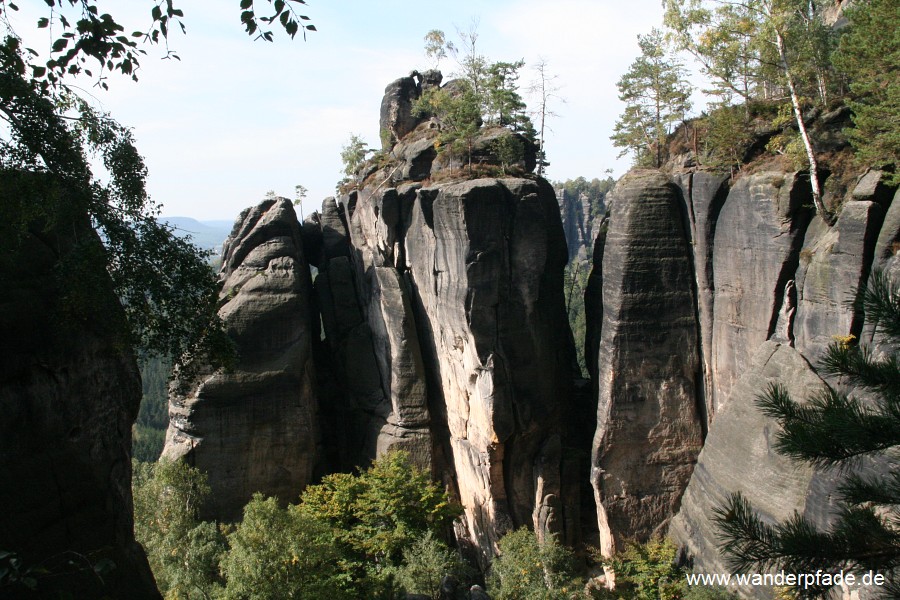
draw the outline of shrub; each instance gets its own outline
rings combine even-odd
[[[568,598],[568,594],[581,587],[575,578],[574,557],[571,551],[562,545],[552,536],[548,536],[543,543],[539,542],[536,535],[525,527],[504,535],[499,544],[500,555],[492,562],[489,580],[489,590],[494,600],[551,600]]]

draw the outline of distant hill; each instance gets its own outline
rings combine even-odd
[[[199,221],[189,217],[176,217],[161,217],[160,220],[172,226],[178,235],[191,237],[193,242],[199,247],[219,253],[225,240],[230,233],[233,225],[232,221],[221,220]]]

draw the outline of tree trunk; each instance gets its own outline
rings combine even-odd
[[[814,204],[817,212],[829,226],[834,225],[835,217],[828,211],[824,205],[818,179],[818,169],[814,151],[804,121],[802,110],[787,57],[784,41],[780,31],[776,29],[775,34],[777,47],[787,83],[799,132],[805,148],[809,164],[811,190]]]

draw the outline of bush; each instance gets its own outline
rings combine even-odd
[[[280,508],[275,499],[256,494],[244,510],[243,521],[228,538],[230,549],[222,562],[222,572],[227,580],[224,598],[245,600],[267,600],[275,598],[353,598],[342,589],[346,581],[340,569],[341,555],[333,541],[334,537],[330,528],[305,515],[295,507]]]
[[[449,548],[429,531],[425,536],[417,540],[403,552],[403,563],[397,570],[397,581],[406,593],[423,594],[435,600],[440,599],[441,583],[445,576],[453,576],[459,581],[465,581],[467,577],[467,568],[457,554]]]
[[[580,588],[580,583],[575,579],[574,557],[571,551],[562,545],[551,535],[541,544],[533,532],[523,527],[504,536],[499,543],[500,555],[492,562],[489,580],[489,590],[494,600],[551,600],[568,598],[570,593]]]

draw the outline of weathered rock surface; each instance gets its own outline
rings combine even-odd
[[[602,322],[597,353],[598,409],[596,434],[594,439],[591,476],[596,498],[601,551],[609,557],[624,538],[645,539],[665,529],[689,480],[702,440],[697,404],[702,385],[691,251],[676,187],[656,171],[632,172],[618,183],[610,201],[609,227],[605,240],[602,262]]]
[[[0,304],[0,516],[0,549],[17,553],[23,569],[47,568],[53,576],[40,578],[39,597],[101,597],[151,599],[160,598],[143,551],[134,539],[131,486],[131,431],[141,397],[141,386],[135,358],[120,337],[123,314],[104,270],[79,270],[79,281],[64,281],[71,271],[59,267],[72,251],[75,239],[37,228],[25,235],[22,245],[8,254],[4,248],[0,278],[4,292]],[[86,221],[73,227],[81,241],[101,245]],[[100,583],[91,568],[107,559],[115,566]],[[65,560],[74,554],[89,558],[90,564],[74,573]],[[91,288],[78,288],[85,302],[79,305],[72,292],[79,285]],[[5,587],[1,594],[15,594],[15,589]]]
[[[690,225],[690,237],[692,244],[698,308],[703,379],[702,400],[698,405],[701,411],[701,420],[706,431],[714,416],[713,389],[712,342],[715,294],[713,250],[717,222],[729,190],[729,176],[703,172],[695,172],[676,177],[675,182],[681,190]]]
[[[798,351],[784,344],[768,341],[758,347],[743,374],[732,388],[729,398],[720,406],[681,503],[679,514],[673,520],[668,534],[692,557],[694,571],[702,573],[726,573],[731,572],[717,548],[717,533],[713,519],[715,507],[722,506],[731,493],[741,492],[765,522],[785,520],[796,511],[820,527],[826,524],[831,508],[828,492],[834,487],[830,475],[816,472],[809,466],[779,454],[774,448],[778,425],[774,420],[763,415],[755,405],[755,399],[772,383],[784,385],[792,398],[802,402],[825,385]],[[766,590],[756,589],[754,598]]]
[[[885,213],[877,203],[864,201],[851,201],[844,204],[835,225],[801,252],[801,264],[797,279],[799,289],[796,314],[793,327],[796,348],[814,365],[836,336],[860,336],[863,324],[863,315],[849,305],[866,283],[875,250],[876,239]]]
[[[560,499],[562,418],[569,402],[572,354],[566,334],[561,272],[566,261],[566,248],[553,191],[546,182],[517,179],[485,179],[419,190],[406,236],[406,267],[410,270],[425,355],[432,383],[433,402],[447,430],[441,441],[449,446],[448,463],[435,466],[451,473],[464,506],[469,535],[486,555],[491,556],[499,537],[510,527],[526,524],[560,533],[567,518]]]
[[[421,88],[413,76],[398,78],[386,87],[380,110],[380,128],[383,150],[389,150],[401,139],[414,129],[421,120],[413,115],[412,106],[421,93]]]
[[[258,490],[286,501],[294,500],[310,481],[316,462],[317,431],[311,343],[311,286],[297,219],[290,202],[281,198],[268,200],[242,213],[225,245],[221,276],[224,282],[220,315],[237,347],[238,359],[232,373],[220,370],[188,383],[188,392],[170,395],[170,423],[163,455],[170,458],[183,458],[208,474],[211,493],[206,515],[228,520],[239,518],[242,508]]]
[[[756,349],[775,332],[787,282],[794,280],[804,235],[811,218],[808,180],[798,175],[779,172],[761,172],[740,179],[731,190],[719,215],[715,231],[713,254],[714,301],[712,333],[713,413],[725,401],[735,381],[747,368]]]

